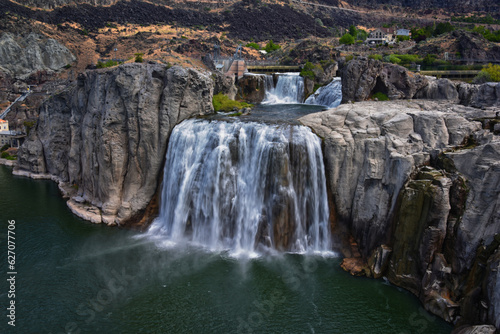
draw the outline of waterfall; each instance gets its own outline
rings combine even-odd
[[[278,75],[276,86],[274,87],[272,80],[272,76],[267,76],[266,81],[266,93],[263,104],[294,104],[303,102],[304,94],[304,79],[297,73],[284,73]]]
[[[342,98],[342,89],[341,82],[340,78],[334,78],[328,85],[319,88],[316,92],[312,94],[306,99],[305,103],[308,104],[322,105],[328,108],[334,108],[341,104]]]
[[[159,216],[151,226],[150,233],[177,243],[189,242],[216,250],[228,250],[233,254],[258,254],[267,249],[274,249],[293,252],[306,252],[329,251],[331,247],[326,185],[320,139],[306,127],[287,125],[269,125],[251,122],[233,122],[198,120],[186,120],[175,127],[171,135],[166,158]]]

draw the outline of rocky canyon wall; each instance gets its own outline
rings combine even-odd
[[[214,110],[211,103],[213,91],[213,81],[210,76],[191,69],[176,67],[169,68],[159,64],[126,64],[110,69],[88,71],[78,77],[77,84],[50,98],[42,105],[36,129],[19,151],[18,164],[15,173],[26,175],[39,175],[56,179],[71,198],[68,203],[73,212],[85,219],[112,224],[121,224],[145,209],[157,189],[166,151],[167,141],[174,126],[188,117],[210,113]]]
[[[445,101],[412,100],[405,101],[348,103],[334,109],[300,118],[302,123],[312,128],[324,141],[324,154],[327,176],[335,204],[337,225],[344,227],[353,236],[361,254],[359,273],[377,277],[387,276],[392,283],[405,288],[417,295],[428,310],[453,323],[488,323],[500,326],[498,288],[499,279],[498,266],[500,219],[500,138],[476,120],[495,119],[498,108],[472,108]]]

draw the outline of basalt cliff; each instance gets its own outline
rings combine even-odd
[[[68,204],[72,211],[83,218],[97,223],[122,224],[144,211],[157,189],[159,178],[162,170],[169,135],[174,126],[188,117],[212,112],[213,81],[211,77],[195,70],[156,64],[127,64],[111,69],[88,71],[79,76],[76,84],[60,93],[52,96],[42,105],[37,126],[19,151],[18,164],[15,173],[56,179],[69,198]]]
[[[457,325],[489,324],[500,328],[500,236],[500,139],[499,135],[500,84],[468,85],[413,75],[391,65],[370,64],[370,60],[353,60],[342,69],[344,96],[353,101],[362,101],[378,90],[386,92],[394,101],[349,102],[334,109],[305,116],[299,120],[323,139],[324,162],[335,234],[345,256],[344,266],[354,272],[374,277],[384,277],[418,296],[428,310]],[[67,204],[84,219],[111,224],[123,224],[142,216],[158,189],[168,138],[173,127],[185,118],[212,112],[211,98],[217,81],[210,75],[193,70],[154,64],[127,64],[112,69],[88,71],[79,77],[76,84],[42,104],[38,125],[21,149],[16,174],[40,175],[58,180],[70,199]]]
[[[348,246],[344,244],[344,268],[354,274],[388,278],[391,282],[410,291],[420,298],[426,309],[455,324],[490,324],[500,328],[500,233],[500,84],[472,85],[413,74],[396,65],[386,64],[360,57],[348,63],[342,68],[343,98],[346,103],[334,109],[301,118],[302,123],[310,127],[323,139],[325,165],[329,189],[332,193],[337,230],[345,235],[342,240],[350,238]],[[387,94],[392,101],[382,102],[366,101],[375,91]],[[495,327],[487,327],[485,332],[494,333]]]

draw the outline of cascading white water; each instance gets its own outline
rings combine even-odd
[[[342,98],[342,93],[341,78],[335,78],[327,85],[319,88],[316,92],[312,94],[306,99],[305,103],[308,104],[320,105],[324,106],[328,108],[334,108],[341,104]]]
[[[272,76],[267,76],[266,81],[266,94],[262,104],[291,104],[302,103],[304,98],[304,80],[298,73],[292,72],[294,73],[288,73],[278,74],[276,86],[272,85]]]
[[[254,123],[195,120],[186,120],[174,128],[170,139],[166,160],[161,201],[160,214],[150,228],[150,234],[163,236],[176,243],[189,241],[217,250],[225,249],[234,254],[257,254],[263,250],[271,248],[294,252],[330,251],[331,247],[326,185],[320,139],[306,127],[286,125],[270,125]]]

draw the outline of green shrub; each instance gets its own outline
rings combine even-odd
[[[397,41],[400,42],[410,40],[410,36],[400,35],[397,36]]]
[[[500,65],[492,65],[491,63],[486,66],[488,67],[483,68],[475,79],[479,76],[485,80],[487,80],[484,82],[500,82]]]
[[[1,158],[6,159],[11,155],[7,152],[5,151],[1,153]]]
[[[378,54],[371,54],[373,55],[369,55],[368,58],[377,60],[382,61],[383,59],[382,55]]]
[[[489,14],[485,15],[487,16],[478,16],[474,15],[465,17],[465,16],[460,17],[460,16],[457,17],[453,16],[451,17],[451,21],[460,22],[477,23],[484,24],[500,24],[500,20],[495,19]]]
[[[135,60],[133,60],[137,63],[142,63],[143,61],[143,53],[136,53],[134,54],[135,56]]]
[[[340,44],[344,44],[348,45],[356,43],[355,42],[355,40],[353,36],[348,33],[345,33],[339,40]]]
[[[213,96],[213,98],[212,103],[215,111],[219,111],[228,112],[235,110],[239,110],[244,108],[253,107],[253,106],[254,105],[243,102],[232,100],[228,97],[221,93],[219,93]]]
[[[455,27],[448,22],[441,22],[437,24],[433,32],[433,35],[436,36],[455,30]]]
[[[316,76],[316,73],[321,72],[323,72],[323,67],[319,64],[314,64],[310,62],[306,62],[300,73],[300,76],[311,79],[311,80],[315,80]]]
[[[119,64],[118,62],[111,60],[109,60],[104,63],[103,63],[99,61],[96,66],[98,68],[104,68],[111,67],[115,66]]]
[[[422,57],[421,59],[418,55],[406,54],[395,54],[396,57],[400,59],[402,64],[404,64],[417,63],[422,62]]]
[[[388,101],[389,99],[387,95],[381,92],[377,92],[372,95],[373,100],[374,99],[377,99],[379,101]]]
[[[3,145],[0,149],[0,152],[2,152],[8,149],[10,146],[9,144],[7,144]]]
[[[348,54],[345,58],[346,63],[354,59],[354,57],[351,53],[349,56]]]
[[[244,46],[252,48],[256,50],[260,50],[261,49],[259,45],[259,44],[252,42],[247,44]]]
[[[266,45],[264,49],[267,53],[268,53],[272,52],[281,48],[281,46],[277,44],[273,43],[273,42],[271,39]]]
[[[392,64],[397,64],[401,63],[401,59],[396,56],[395,54],[391,54],[390,56],[389,54],[389,62],[394,63]]]
[[[490,31],[490,30],[483,26],[477,26],[479,27],[475,27],[471,30],[474,32],[480,33],[485,38],[490,41],[495,42],[500,42],[500,30],[498,30],[494,32]]]
[[[427,54],[424,58],[423,60],[423,64],[426,65],[433,65],[435,63],[437,56],[433,54]]]

